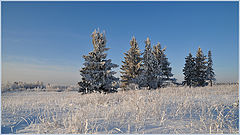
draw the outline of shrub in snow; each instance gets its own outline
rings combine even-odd
[[[78,91],[79,90],[79,86],[77,85],[70,85],[69,88],[68,86],[66,90],[69,91]]]
[[[124,89],[125,90],[139,90],[139,85],[135,83],[131,83],[127,85]]]

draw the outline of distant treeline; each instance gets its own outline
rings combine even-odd
[[[231,83],[227,82],[229,83],[215,83],[215,85],[239,85],[238,81],[237,83]]]
[[[14,91],[19,91],[30,90],[47,91],[66,91],[64,90],[69,91],[78,91],[79,87],[76,85],[65,86],[57,85],[52,85],[48,83],[46,86],[43,82],[37,81],[38,82],[29,83],[18,81],[20,82],[17,82],[2,84],[1,92]]]

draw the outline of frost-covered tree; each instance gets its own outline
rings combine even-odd
[[[116,87],[113,86],[113,83],[119,79],[113,76],[116,72],[112,71],[112,68],[114,68],[118,67],[118,65],[111,63],[111,59],[106,59],[107,55],[108,54],[104,53],[106,51],[110,49],[106,47],[106,40],[105,33],[99,33],[101,32],[95,30],[92,34],[92,41],[94,48],[95,49],[88,54],[90,55],[84,55],[83,57],[85,60],[84,67],[80,70],[80,74],[82,77],[82,81],[78,83],[80,87],[79,93],[80,92],[84,93],[83,94],[87,93],[96,92],[116,92]]]
[[[153,46],[153,53],[157,60],[161,68],[162,76],[162,82],[170,80],[172,81],[175,79],[169,78],[173,76],[173,74],[171,72],[172,68],[170,67],[170,63],[168,62],[168,58],[166,57],[165,52],[166,48],[161,49],[161,46],[159,42],[156,46]],[[161,83],[160,84],[161,86]]]
[[[131,48],[126,52],[128,53],[124,53],[125,57],[125,61],[121,61],[123,62],[123,64],[121,68],[122,72],[121,70],[122,77],[121,75],[121,87],[124,88],[131,83],[137,83],[137,80],[136,80],[140,73],[141,63],[141,53],[139,49],[138,44],[135,37],[134,36],[130,42]]]
[[[196,64],[195,69],[196,79],[195,77],[197,84],[197,86],[205,86],[206,84],[206,70],[207,68],[206,63],[208,63],[204,60],[206,60],[206,56],[204,56],[204,55],[200,47],[199,47],[197,52],[195,60]]]
[[[173,75],[171,71],[172,69],[170,66],[170,61],[169,63],[168,59],[164,53],[163,54],[163,58],[162,56],[163,62],[162,69],[163,75],[163,79],[166,80],[171,80],[170,76],[171,78]]]
[[[161,75],[159,78],[157,83],[158,87],[161,87],[163,83],[163,62],[164,64],[163,59],[163,57],[165,49],[166,48],[161,49],[161,46],[159,42],[157,45],[153,46],[153,53],[157,61],[158,67],[158,69]]]
[[[196,74],[195,69],[195,60],[191,53],[189,53],[189,54],[185,59],[185,65],[183,69],[184,79],[183,83],[188,86],[191,87],[191,86],[195,86],[196,84],[195,79],[196,77],[195,72]]]
[[[209,80],[210,81],[210,85],[212,86],[212,82],[216,80],[215,78],[215,74],[212,67],[213,66],[212,57],[211,51],[208,51],[208,57],[207,68],[206,72],[207,76],[206,80]]]
[[[161,78],[161,68],[156,58],[153,54],[151,46],[151,43],[149,38],[147,38],[147,40],[145,42],[145,49],[143,55],[143,64],[142,68],[143,70],[139,78],[139,85],[143,87],[149,87],[149,89],[154,88],[152,89],[156,89],[159,81]]]

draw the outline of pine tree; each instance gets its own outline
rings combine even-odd
[[[111,59],[106,59],[107,55],[108,54],[104,53],[106,51],[110,49],[106,47],[106,40],[105,33],[99,33],[101,32],[95,30],[92,34],[92,41],[94,48],[95,49],[88,54],[90,55],[85,56],[84,54],[83,58],[85,59],[84,67],[80,70],[80,74],[82,77],[82,81],[78,83],[80,86],[80,90],[78,91],[83,93],[83,94],[87,93],[96,92],[116,92],[116,87],[113,86],[113,83],[118,80],[117,78],[113,76],[116,72],[112,71],[112,68],[114,68],[118,67],[118,65],[111,63]]]
[[[207,67],[206,66],[206,62],[205,60],[206,58],[203,53],[200,47],[199,47],[197,52],[195,61],[196,63],[195,69],[196,79],[195,77],[197,84],[197,86],[205,86],[206,82],[205,83],[206,79],[206,71]]]
[[[124,53],[125,57],[125,61],[121,61],[123,62],[123,64],[121,68],[122,72],[120,73],[122,74],[121,79],[122,84],[121,87],[126,88],[126,86],[130,84],[131,83],[136,83],[137,85],[137,80],[139,73],[140,75],[141,60],[140,56],[141,54],[139,49],[138,44],[135,37],[134,36],[130,42],[131,47],[129,51],[126,53]]]
[[[156,58],[161,67],[162,76],[162,80],[164,82],[165,80],[165,82],[169,80],[174,81],[175,79],[169,77],[172,77],[173,75],[171,72],[172,68],[170,66],[170,62],[169,64],[168,59],[164,53],[166,49],[166,48],[161,49],[161,46],[159,42],[156,46],[153,46],[154,51],[153,49],[154,56],[156,57]]]
[[[189,57],[188,55],[185,59],[185,65],[183,70],[184,78],[184,79],[183,83],[190,87],[193,86],[197,85],[196,84],[195,79],[196,77],[195,72],[196,74],[195,69],[195,63],[194,56],[193,58],[191,53],[189,53]]]
[[[145,87],[149,87],[149,89],[151,88],[156,89],[157,87],[158,81],[161,77],[161,70],[158,69],[162,67],[160,67],[157,60],[153,54],[151,46],[151,43],[149,38],[147,38],[147,40],[145,42],[145,49],[143,55],[143,64],[142,68],[143,70],[139,78],[139,82],[140,86]]]
[[[215,74],[212,67],[213,65],[211,51],[208,51],[208,57],[207,68],[206,72],[207,76],[207,80],[211,81],[210,82],[211,87],[212,85],[212,81],[215,81]]]

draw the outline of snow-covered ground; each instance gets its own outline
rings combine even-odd
[[[238,85],[218,85],[218,86],[198,88],[176,87],[169,87],[156,90],[139,90],[121,91],[117,93],[105,94],[101,94],[95,93],[86,95],[82,95],[76,91],[64,92],[38,92],[30,91],[10,92],[2,93],[2,118],[1,133],[30,133],[34,134],[39,133],[63,133],[67,134],[82,133],[157,133],[163,133],[168,134],[173,133],[177,134],[200,133],[238,133],[239,127]]]

